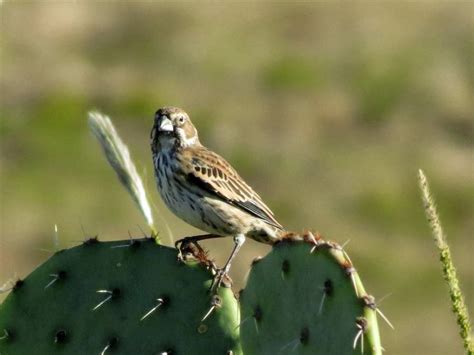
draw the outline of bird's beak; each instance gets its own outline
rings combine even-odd
[[[171,121],[168,117],[164,116],[161,122],[159,127],[159,131],[164,132],[173,132],[173,126]]]

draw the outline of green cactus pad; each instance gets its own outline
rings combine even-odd
[[[311,240],[306,236],[304,241],[296,237],[288,238],[276,244],[268,255],[253,264],[246,287],[241,294],[241,340],[244,353],[264,355],[269,354],[382,354],[373,299],[366,294],[361,282],[345,252],[335,244],[317,240],[311,235]],[[362,352],[362,340],[364,348]]]
[[[93,240],[76,247],[58,252],[15,287],[0,307],[0,354],[150,354],[241,354],[238,336],[238,305],[231,290],[227,288],[219,288],[218,298],[212,298],[208,291],[213,274],[198,262],[179,262],[175,249],[157,245],[152,239],[132,242],[126,241],[104,242]],[[205,321],[200,321],[209,310],[213,301],[217,305]]]

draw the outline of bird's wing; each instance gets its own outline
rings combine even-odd
[[[282,230],[283,228],[274,217],[273,212],[265,204],[257,193],[249,186],[244,181],[225,159],[204,147],[194,148],[183,150],[181,155],[183,172],[190,183],[194,184],[202,188],[208,192],[229,203],[240,208],[271,225]]]

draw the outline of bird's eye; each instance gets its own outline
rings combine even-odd
[[[185,117],[184,116],[180,116],[178,119],[178,121],[181,125],[182,124],[185,122]]]

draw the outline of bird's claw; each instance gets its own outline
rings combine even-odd
[[[191,239],[184,238],[175,242],[175,248],[177,249],[178,253],[177,257],[179,262],[184,262],[189,254],[200,260],[206,253],[198,243],[198,242]]]
[[[213,294],[217,294],[217,289],[221,286],[228,288],[232,287],[232,280],[228,274],[228,271],[224,269],[216,269],[216,274],[215,274],[210,287],[210,292]]]
[[[187,243],[185,239],[179,239],[181,240],[177,240],[174,245],[177,250],[178,254],[177,253],[177,258],[179,262],[184,262],[185,260],[185,258],[183,254],[183,248],[185,247],[185,243]]]

